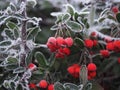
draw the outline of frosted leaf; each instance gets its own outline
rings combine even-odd
[[[34,46],[34,42],[31,40],[27,40],[26,44],[29,49],[32,50],[33,50]]]

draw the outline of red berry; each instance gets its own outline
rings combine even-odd
[[[116,15],[119,11],[119,10],[117,6],[113,6],[115,7],[112,7],[112,13],[113,11]]]
[[[57,37],[56,39],[57,45],[62,46],[65,42],[63,38],[64,37]]]
[[[92,48],[93,46],[93,41],[91,39],[87,39],[83,42],[85,42],[85,46],[88,48]]]
[[[107,58],[108,56],[109,58],[110,54],[108,50],[100,50],[100,52],[102,56]]]
[[[69,48],[70,47],[73,45],[73,39],[70,37],[69,37],[65,39],[65,42]]]
[[[95,64],[93,63],[89,63],[87,67],[88,71],[96,71],[97,68]]]
[[[113,43],[115,51],[119,52],[120,50],[120,40],[116,40],[118,41],[114,41]]]
[[[46,80],[41,80],[39,83],[39,87],[42,88],[47,88],[48,84]]]
[[[70,68],[69,66],[67,70],[70,74],[74,74],[75,72],[75,70],[73,66],[70,66]]]
[[[29,88],[34,89],[36,88],[36,85],[34,83],[30,83],[29,86]]]
[[[88,72],[89,76],[92,78],[94,78],[96,75],[96,71],[91,71],[93,72]]]
[[[92,37],[96,37],[97,35],[97,33],[96,32],[92,32],[91,35]]]
[[[66,55],[70,55],[70,49],[68,48],[63,48],[63,53]]]
[[[54,90],[54,86],[55,85],[52,84],[48,85],[48,90]]]
[[[48,39],[48,43],[50,43],[56,45],[56,38],[55,37],[51,37]]]
[[[109,50],[114,50],[114,46],[113,42],[109,42],[108,44],[107,42],[106,49]]]
[[[73,64],[72,66],[68,67],[67,71],[74,77],[77,78],[79,77],[80,70],[80,66],[77,64]]]
[[[28,69],[32,70],[36,69],[36,65],[32,63],[31,62],[28,66]]]

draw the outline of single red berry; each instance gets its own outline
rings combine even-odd
[[[54,90],[54,86],[55,85],[52,84],[48,85],[48,90]]]
[[[36,69],[37,67],[35,64],[31,63],[28,65],[28,69],[31,70],[31,71]]]
[[[69,66],[71,67],[68,67],[67,71],[71,74],[74,74],[75,72],[75,68],[73,66]]]
[[[47,88],[48,84],[46,80],[41,80],[39,83],[39,87],[42,88]]]
[[[97,37],[97,33],[96,32],[92,32],[91,35],[93,37]]]
[[[106,49],[109,50],[114,50],[114,46],[113,42],[110,42],[106,44]]]
[[[36,85],[34,83],[30,83],[29,86],[29,88],[34,89],[36,88]]]
[[[91,71],[93,72],[88,72],[89,76],[92,78],[94,78],[96,75],[96,71]]]
[[[120,65],[120,58],[118,58],[118,62]]]
[[[96,71],[97,68],[95,64],[93,63],[89,63],[87,67],[88,71]]]
[[[112,7],[112,13],[113,11],[116,15],[119,11],[119,10],[117,6],[113,6],[115,7]]]
[[[50,37],[47,42],[52,44],[56,45],[56,38],[54,37]]]
[[[56,39],[57,45],[61,46],[64,45],[65,41],[63,38],[64,37],[57,37]]]
[[[88,48],[92,48],[93,46],[93,41],[91,39],[87,39],[83,42],[85,42],[85,46]]]
[[[73,45],[73,39],[71,37],[67,37],[65,40],[65,42],[69,48],[70,47]]]
[[[63,48],[63,53],[66,55],[70,55],[70,49],[68,48]]]
[[[100,52],[102,56],[107,58],[108,56],[109,58],[110,54],[108,50],[100,50]]]

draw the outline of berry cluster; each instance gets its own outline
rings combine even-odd
[[[69,66],[67,70],[73,77],[78,78],[79,77],[80,67],[78,64],[74,64],[71,66]]]
[[[43,89],[46,89],[47,87],[47,90],[54,90],[54,85],[52,84],[47,84],[49,83],[45,80],[41,80],[39,83],[39,87]]]
[[[47,46],[50,50],[51,52],[55,52],[55,57],[58,58],[64,58],[66,56],[70,55],[70,51],[69,46],[70,48],[73,44],[73,39],[70,37],[68,37],[64,39],[63,37],[59,37],[55,38],[56,37],[50,37],[47,42]]]
[[[107,50],[111,51],[120,52],[120,40],[118,40],[111,42],[107,43],[106,48]]]
[[[50,90],[54,90],[54,85],[52,84],[47,84],[49,83],[45,80],[41,80],[38,85],[41,89],[43,89],[47,90],[45,89]],[[37,85],[33,83],[30,83],[29,86],[30,89],[38,90]]]
[[[77,64],[73,64],[72,66],[68,67],[67,71],[68,71],[73,77],[78,78],[80,73],[80,68],[81,66]],[[93,79],[96,75],[96,70],[97,68],[95,64],[93,63],[89,63],[87,67],[88,71],[88,78],[89,80]]]
[[[87,67],[88,71],[88,80],[89,80],[93,79],[96,75],[96,72],[97,68],[95,64],[93,63],[89,63]]]

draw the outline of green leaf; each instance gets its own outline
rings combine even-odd
[[[57,24],[54,25],[49,29],[54,30],[58,30],[59,28]]]
[[[65,90],[64,86],[60,83],[58,82],[57,81],[54,85],[54,89],[57,90]]]
[[[48,66],[47,60],[46,59],[44,55],[40,52],[36,52],[35,55],[36,60],[37,60],[41,67],[45,67],[44,68]]]
[[[72,5],[68,4],[66,5],[67,9],[67,11],[72,17],[74,15],[75,11],[74,7]]]
[[[76,19],[80,16],[79,15],[76,11],[74,15],[74,20],[78,20]]]
[[[57,24],[62,21],[62,18],[64,14],[62,13],[57,16],[57,20],[54,22],[57,23]]]
[[[68,20],[67,25],[73,32],[81,32],[83,28],[82,25],[81,25],[78,23],[73,21],[69,21]]]
[[[18,29],[14,29],[13,32],[15,39],[17,39],[20,35],[20,31],[19,33]]]
[[[12,31],[7,29],[5,29],[5,33],[9,38],[13,40],[14,39],[14,35]]]
[[[10,58],[7,58],[7,64],[17,64],[18,62],[17,58],[12,57],[8,57]]]
[[[77,45],[81,48],[84,48],[85,44],[84,46],[84,41],[83,40],[79,38],[75,38],[75,40],[74,40]]]
[[[117,13],[116,16],[117,21],[120,23],[120,13]]]
[[[31,53],[27,54],[26,61],[27,66],[32,62],[33,52],[29,52]]]
[[[10,88],[13,90],[15,90],[15,87],[16,85],[14,81],[10,82]]]
[[[25,68],[23,67],[19,67],[17,68],[13,71],[14,75],[16,73],[21,73],[25,71]]]
[[[34,40],[38,33],[39,32],[41,31],[39,27],[33,27],[35,28],[30,28],[30,30],[28,30],[27,40],[28,38],[28,40],[33,39]]]
[[[8,23],[6,24],[9,29],[13,30],[14,29],[18,29],[18,27],[15,23],[8,21],[10,22],[6,22]]]
[[[6,41],[2,41],[0,42],[0,46],[7,46],[11,45],[11,41],[7,40]]]
[[[105,17],[101,17],[97,20],[100,22],[104,21],[106,18]]]
[[[70,14],[66,13],[67,14],[63,15],[62,22],[66,22],[65,23],[71,18]]]
[[[89,25],[92,26],[94,24],[95,12],[95,8],[93,4],[91,7],[91,8],[88,20]]]
[[[74,84],[70,83],[66,83],[65,82],[64,87],[70,90],[79,90],[78,86]]]

